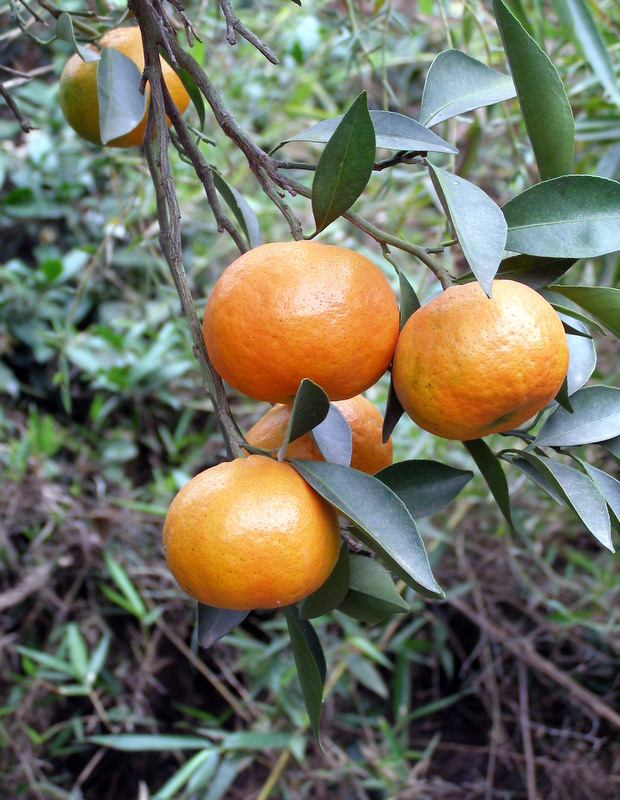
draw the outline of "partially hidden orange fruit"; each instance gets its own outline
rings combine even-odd
[[[69,58],[61,73],[59,87],[59,97],[61,109],[66,120],[79,136],[97,145],[101,145],[99,107],[97,85],[97,73],[98,61],[84,61],[77,53]],[[116,28],[107,32],[100,40],[100,46],[113,48],[132,60],[142,73],[144,66],[144,56],[140,30],[137,26]],[[164,60],[160,59],[165,82],[172,98],[182,114],[189,105],[190,98],[180,78]],[[138,125],[129,132],[106,143],[107,146],[124,148],[142,144],[146,125],[146,110],[144,116]],[[149,89],[147,84],[146,95],[148,105]],[[89,48],[96,52],[96,47],[88,44]]]
[[[392,372],[394,388],[402,407],[421,428],[448,439],[469,440],[512,429],[534,416],[556,395],[567,373],[569,354],[566,336],[560,319],[550,304],[538,293],[524,284],[508,280],[495,280],[492,286],[492,299],[488,298],[477,282],[452,286],[413,313],[402,329],[396,349]]]
[[[392,463],[393,453],[391,437],[385,444],[382,440],[383,417],[374,404],[362,395],[358,395],[350,399],[334,402],[334,406],[340,411],[349,424],[352,436],[352,444],[351,467],[367,473],[372,474]],[[261,417],[246,434],[246,441],[253,446],[274,450],[280,447],[284,439],[293,404],[279,404],[274,406]],[[310,434],[305,434],[289,444],[286,451],[287,457],[314,460],[324,460]]]
[[[292,465],[259,455],[252,455],[211,467],[196,476],[179,491],[169,508],[163,528],[163,547],[168,566],[181,588],[193,598],[212,607],[239,610],[285,606],[296,602],[319,588],[333,570],[341,546],[337,512],[299,474]]]
[[[303,378],[308,378],[319,384],[333,401],[351,398],[373,385],[389,366],[398,336],[399,314],[395,296],[385,275],[372,261],[350,249],[308,241],[292,241],[262,245],[245,253],[225,269],[215,284],[206,305],[203,328],[207,351],[216,370],[232,387],[257,400],[286,403],[292,400]]]

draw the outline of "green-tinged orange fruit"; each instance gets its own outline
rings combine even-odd
[[[407,413],[420,427],[436,435],[455,440],[470,440],[515,428],[535,415],[555,397],[567,373],[569,357],[568,345],[562,322],[550,304],[538,293],[524,284],[508,280],[495,280],[492,287],[492,299],[488,298],[477,282],[450,287],[414,313],[403,327],[395,352],[392,376],[397,397]]]
[[[212,607],[239,610],[285,606],[297,602],[320,587],[332,571],[339,553],[340,531],[336,512],[299,474],[291,465],[258,454],[213,466],[197,475],[179,491],[169,508],[163,528],[163,547],[168,566],[181,588],[193,598]]]
[[[333,402],[335,406],[348,422],[351,429],[352,441],[351,467],[367,473],[372,474],[392,463],[393,456],[391,437],[385,444],[382,440],[383,417],[375,405],[361,394],[347,400]],[[252,445],[273,450],[280,447],[284,439],[292,408],[291,404],[279,404],[274,406],[261,417],[246,434],[246,441]],[[324,460],[310,434],[305,434],[289,444],[286,451],[287,457],[314,460]]]
[[[69,58],[60,76],[59,91],[60,106],[67,122],[81,138],[101,146],[99,107],[97,85],[97,73],[98,61],[84,61],[77,53]],[[144,56],[140,30],[137,26],[116,28],[109,31],[100,39],[100,46],[113,48],[132,60],[141,73],[144,68]],[[182,82],[175,72],[164,60],[160,59],[165,82],[172,98],[182,114],[189,105],[190,98]],[[146,110],[144,116],[137,126],[127,133],[106,143],[107,146],[124,148],[142,144],[146,125]],[[150,91],[147,84],[146,91],[147,105]],[[89,48],[96,52],[96,48],[88,44]]]
[[[232,387],[257,400],[286,403],[292,400],[303,378],[309,378],[319,384],[332,400],[349,399],[373,385],[390,365],[398,335],[399,315],[396,299],[387,279],[378,266],[365,257],[349,249],[310,241],[292,241],[266,244],[245,253],[226,268],[215,284],[206,305],[203,328],[207,351],[216,370]]]

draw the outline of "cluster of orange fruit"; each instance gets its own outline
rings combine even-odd
[[[446,438],[467,440],[514,428],[534,415],[556,395],[568,370],[568,346],[562,323],[548,302],[528,286],[511,281],[495,281],[491,300],[476,283],[450,287],[413,314],[400,331],[397,300],[387,278],[375,263],[350,249],[307,241],[265,244],[242,255],[225,270],[216,282],[206,305],[203,328],[207,351],[216,370],[229,385],[252,398],[276,404],[247,432],[247,444],[273,451],[282,445],[294,397],[302,379],[309,378],[321,386],[349,423],[353,435],[352,467],[372,474],[392,462],[392,441],[382,442],[382,415],[361,393],[371,387],[391,365],[395,392],[405,411],[423,428]],[[238,458],[203,471],[183,487],[172,502],[164,524],[163,541],[167,563],[180,586],[195,599],[215,607],[238,610],[281,606],[296,602],[319,588],[333,570],[341,544],[337,512],[285,461],[278,461],[265,454]],[[289,444],[286,456],[321,460],[322,456],[309,434]]]

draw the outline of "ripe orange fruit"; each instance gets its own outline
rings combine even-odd
[[[262,245],[245,253],[227,267],[216,282],[206,305],[203,328],[207,351],[216,370],[232,387],[257,400],[286,403],[292,400],[303,378],[309,378],[319,384],[333,401],[350,398],[373,385],[389,366],[398,336],[399,314],[395,296],[384,273],[372,261],[349,249],[308,241],[292,241]]]
[[[299,474],[291,465],[258,454],[213,466],[197,475],[178,492],[168,511],[163,528],[163,548],[169,568],[183,590],[198,601],[214,607],[238,610],[284,606],[294,603],[316,590],[331,573],[339,553],[340,533],[337,512]]]
[[[97,145],[101,145],[98,96],[97,87],[97,71],[98,61],[85,62],[77,53],[70,57],[61,73],[59,87],[59,98],[61,108],[66,120],[79,136]],[[144,56],[140,31],[137,26],[111,29],[100,40],[100,46],[114,48],[132,60],[142,73],[144,66]],[[173,100],[182,114],[188,106],[190,98],[180,79],[171,67],[164,60],[160,58],[165,82]],[[129,132],[106,143],[106,146],[121,147],[129,147],[141,144],[146,126],[146,110],[144,116],[136,127]],[[147,104],[149,95],[149,88],[147,84],[146,90]],[[96,52],[96,48],[89,45],[90,49]]]
[[[361,394],[347,400],[333,402],[349,424],[352,435],[352,446],[351,467],[372,474],[392,463],[392,442],[391,438],[384,445],[382,438],[383,417],[377,408]],[[251,445],[273,450],[280,447],[283,442],[293,404],[277,404],[264,414],[247,433],[246,440]],[[324,460],[310,434],[305,434],[290,443],[286,451],[287,457],[314,460]]]
[[[395,352],[392,375],[395,391],[404,409],[421,428],[448,439],[469,440],[514,428],[532,417],[554,398],[567,373],[569,354],[566,336],[560,319],[550,304],[538,293],[524,284],[508,280],[495,280],[492,287],[492,299],[488,298],[477,282],[450,287],[414,313],[403,327]]]

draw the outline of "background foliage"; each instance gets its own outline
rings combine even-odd
[[[100,150],[82,143],[63,122],[57,102],[57,78],[70,48],[59,40],[42,49],[21,34],[12,15],[24,9],[0,5],[0,61],[22,74],[0,74],[36,129],[25,136],[6,107],[0,105],[0,383],[1,639],[0,783],[8,797],[78,798],[359,797],[515,798],[616,797],[620,755],[616,744],[619,638],[617,563],[568,512],[507,466],[518,536],[511,531],[477,476],[446,510],[422,519],[420,528],[446,600],[429,602],[404,589],[411,611],[382,623],[363,625],[337,612],[316,622],[328,665],[321,754],[314,743],[291,656],[285,616],[260,611],[207,652],[191,645],[195,611],[168,575],[160,549],[161,520],[172,495],[197,471],[224,458],[223,445],[200,382],[185,321],[158,245],[153,191],[141,151]],[[454,46],[504,72],[505,62],[490,4],[363,1],[295,3],[239,2],[235,11],[277,51],[281,64],[272,67],[246,42],[228,47],[222,15],[214,2],[187,8],[203,40],[195,51],[240,123],[266,151],[313,123],[344,112],[364,89],[372,106],[419,117],[424,77],[437,52]],[[598,62],[596,40],[580,38],[569,14],[585,12],[596,25],[616,76],[619,49],[613,2],[532,2],[511,4],[560,72],[573,109],[576,135],[575,172],[620,179],[620,116],[612,78]],[[500,205],[535,181],[535,166],[516,101],[510,100],[443,123],[442,137],[458,143],[459,155],[445,166],[484,189]],[[358,210],[371,221],[418,244],[430,247],[446,239],[445,221],[429,178],[402,166],[374,175]],[[191,168],[170,150],[182,211],[184,257],[198,309],[215,277],[237,253],[231,240],[218,233]],[[263,241],[289,238],[288,228],[250,177],[244,156],[220,135],[208,158],[245,197],[259,220]],[[402,422],[395,431],[396,458],[429,458],[466,470],[475,467],[467,452]],[[587,285],[619,286],[618,255],[580,261],[573,269]],[[618,384],[617,341],[594,331],[598,360],[592,381]],[[329,241],[381,258],[376,245],[340,219],[329,227]],[[395,257],[422,298],[434,287],[429,273],[401,254]],[[618,474],[614,454],[594,444],[585,449],[588,462]],[[245,428],[265,409],[233,395],[234,410]],[[319,146],[291,141],[279,155],[292,160],[321,152]],[[291,205],[310,231],[313,209],[300,196]],[[115,752],[98,736],[130,734]],[[465,271],[456,249],[444,256],[452,272]],[[384,408],[388,385],[381,383],[371,397]],[[123,4],[107,3],[109,19],[121,19]]]

